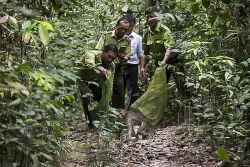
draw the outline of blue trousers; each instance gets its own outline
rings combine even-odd
[[[130,106],[137,100],[138,96],[136,94],[138,91],[138,64],[127,64],[123,66],[122,70],[124,82],[124,88],[127,88],[128,94],[128,104],[126,108],[126,110],[129,110]]]

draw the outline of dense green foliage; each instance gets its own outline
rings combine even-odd
[[[69,0],[59,1],[55,0],[39,1],[18,0],[14,1],[0,0],[0,124],[1,128],[0,135],[0,166],[6,165],[29,166],[42,166],[55,165],[55,158],[68,151],[64,138],[68,135],[71,124],[81,110],[77,90],[77,83],[78,77],[76,73],[79,58],[85,51],[94,47],[102,32],[113,29],[118,18],[125,12],[132,12],[137,18],[137,31],[142,35],[145,29],[145,21],[143,11],[146,5],[143,0],[88,0],[83,2],[79,0]],[[187,85],[192,96],[187,99],[181,99],[178,94],[173,82],[169,83],[169,96],[166,108],[166,119],[170,119],[169,115],[174,117],[178,114],[184,115],[186,121],[191,112],[195,115],[195,120],[186,127],[201,139],[210,142],[215,152],[219,146],[219,157],[224,157],[224,149],[228,151],[230,158],[238,161],[239,166],[249,165],[250,143],[249,76],[250,58],[249,33],[248,24],[250,20],[250,0],[173,0],[165,1],[158,1],[163,13],[158,16],[172,31],[177,42],[176,49],[181,52],[185,63]],[[194,103],[192,107],[187,106],[190,102]]]

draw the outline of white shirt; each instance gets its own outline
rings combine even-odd
[[[142,37],[134,32],[133,32],[128,36],[131,41],[131,56],[129,60],[128,59],[127,63],[132,64],[139,64],[139,56],[140,58],[143,54],[142,45]]]

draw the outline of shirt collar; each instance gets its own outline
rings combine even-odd
[[[132,38],[134,37],[134,32],[132,30],[132,33],[127,37]]]
[[[156,27],[155,30],[155,31],[160,32],[161,23],[159,22],[158,22]],[[151,30],[150,28],[150,32],[153,33]]]
[[[116,35],[115,34],[115,30],[113,30],[111,34],[111,38],[113,38],[117,39]],[[124,39],[124,35],[122,38],[117,41],[119,41],[123,39]]]
[[[129,35],[127,35],[127,37],[132,38],[134,37],[134,32],[132,31],[133,32]]]
[[[115,30],[113,30],[111,36],[111,37],[115,37],[116,38],[115,34]]]

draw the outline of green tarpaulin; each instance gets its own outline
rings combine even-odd
[[[130,110],[137,111],[135,112],[140,112],[149,120],[151,128],[152,127],[154,127],[160,120],[163,116],[165,109],[167,97],[166,73],[166,68],[157,67],[156,70],[152,80],[149,84],[147,91],[138,99],[131,105]],[[109,75],[106,81],[104,82],[102,92],[102,98],[95,108],[90,112],[92,112],[96,115],[97,112],[101,110],[107,112],[109,109],[109,105],[111,100],[112,94],[113,75]]]
[[[102,89],[102,97],[100,101],[97,105],[93,110],[94,113],[95,111],[95,113],[99,111],[99,110],[104,111],[106,111],[106,113],[109,109],[109,104],[111,100],[112,94],[113,77],[113,76],[111,73],[107,78],[107,79],[104,83]]]
[[[149,84],[149,86],[146,92],[138,99],[131,105],[130,110],[140,112],[148,119],[151,126],[155,126],[160,120],[162,117],[165,110],[167,97],[166,73],[166,69],[161,67],[157,67],[156,70],[152,80]]]

